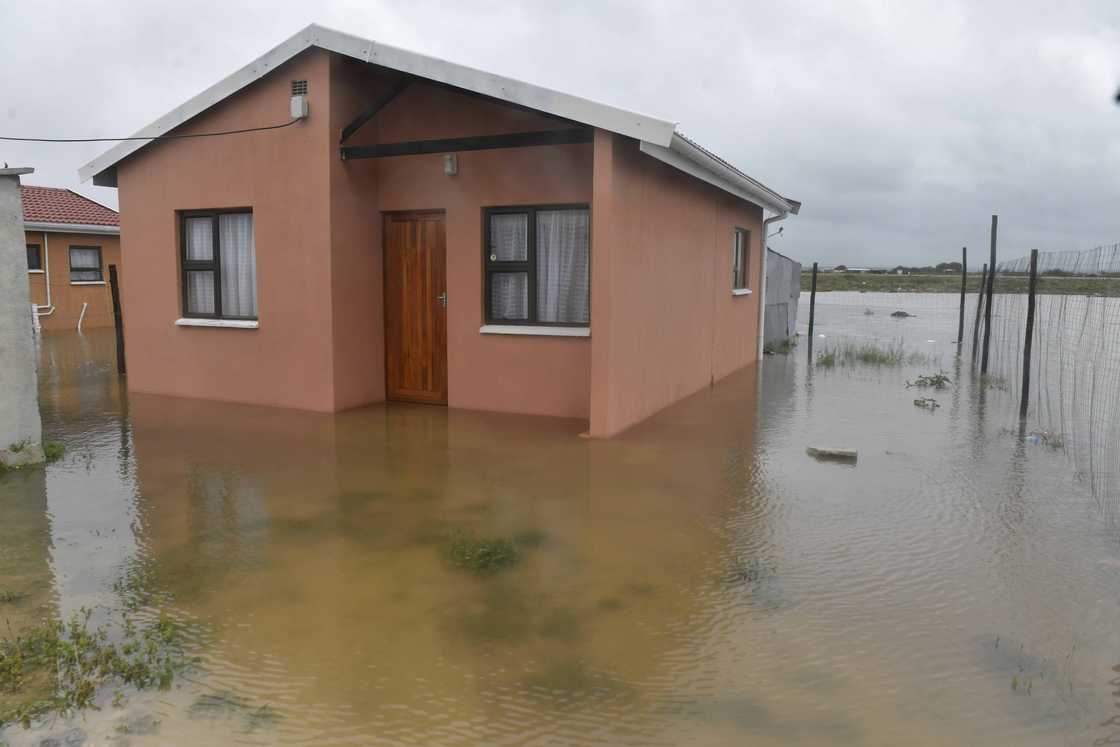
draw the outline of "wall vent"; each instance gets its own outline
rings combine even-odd
[[[302,95],[307,95],[308,91],[308,84],[307,80],[293,80],[291,83],[291,95],[295,96]]]

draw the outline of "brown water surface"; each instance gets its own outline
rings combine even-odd
[[[12,746],[80,730],[91,744],[691,744],[1090,744],[1120,737],[1115,665],[1120,664],[1120,559],[1116,531],[1059,452],[1025,443],[989,413],[1002,393],[978,394],[968,381],[937,395],[943,407],[931,414],[912,406],[911,369],[806,370],[801,350],[735,375],[610,442],[580,439],[585,422],[397,405],[371,407],[333,416],[126,393],[113,371],[111,335],[45,334],[41,348],[41,398],[47,437],[67,444],[67,456],[45,469],[0,476],[0,584],[28,594],[0,610],[15,623],[118,602],[113,583],[140,568],[150,571],[202,662],[169,692],[131,694],[127,703],[65,720],[0,734]],[[480,576],[448,564],[447,541],[455,532],[515,539],[522,561],[511,569]],[[858,448],[856,466],[815,461],[805,454],[807,444]]]

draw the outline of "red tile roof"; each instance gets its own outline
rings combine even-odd
[[[21,185],[21,195],[24,221],[29,222],[73,224],[109,226],[119,226],[119,214],[115,211],[67,189],[25,185]]]

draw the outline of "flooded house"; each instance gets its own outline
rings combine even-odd
[[[114,264],[122,274],[119,217],[116,211],[68,189],[28,185],[20,185],[26,245],[29,291],[38,323],[44,330],[76,329],[80,320],[83,328],[110,327],[114,322],[108,279],[108,265]]]
[[[312,25],[138,132],[142,140],[124,141],[82,168],[81,177],[118,189],[129,270],[123,282],[130,391],[333,412],[387,400],[580,419],[592,437],[610,437],[663,408],[757,361],[761,351],[766,225],[798,212],[799,205],[687,138],[670,122]]]

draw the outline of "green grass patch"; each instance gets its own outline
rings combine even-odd
[[[520,559],[520,554],[514,541],[506,538],[479,538],[462,533],[454,533],[451,538],[448,549],[448,558],[452,565],[482,574],[492,573],[515,565]]]
[[[940,371],[934,374],[927,374],[919,376],[913,381],[907,381],[907,387],[926,388],[931,388],[939,390],[945,389],[952,381],[944,371]]]
[[[0,604],[13,604],[21,601],[28,596],[24,593],[18,592],[8,589],[0,589]]]
[[[795,336],[791,336],[780,342],[765,345],[762,352],[766,355],[783,354],[788,354],[794,350],[797,346],[798,341]]]
[[[892,366],[928,364],[937,357],[916,351],[907,352],[901,340],[884,345],[868,342],[840,341],[829,346],[817,356],[817,366],[829,368],[837,366]]]
[[[58,442],[50,441],[44,441],[42,445],[43,454],[47,463],[51,463],[56,461],[64,455],[66,450],[64,445]]]
[[[176,674],[188,665],[180,643],[180,631],[174,621],[162,613],[155,622],[139,628],[125,616],[117,642],[112,642],[107,627],[93,627],[90,622],[91,610],[83,609],[65,622],[48,621],[0,638],[0,728],[15,722],[29,729],[33,721],[52,715],[63,716],[94,707],[97,694],[105,686],[130,686],[140,690],[156,688],[166,690],[170,688]]]

